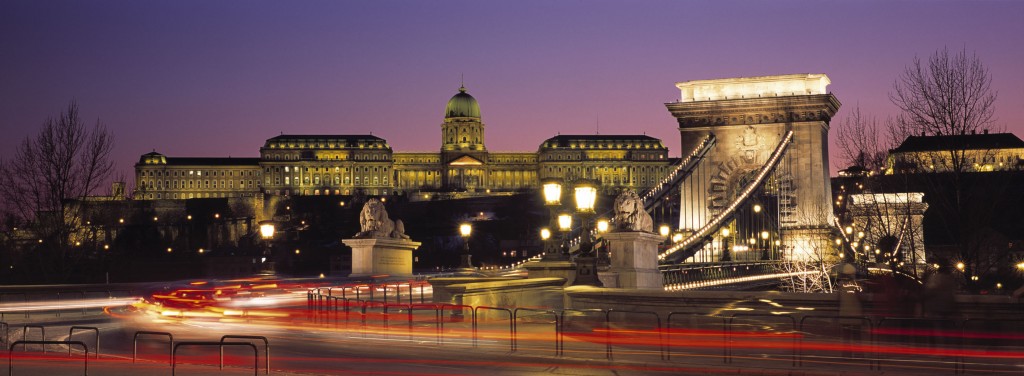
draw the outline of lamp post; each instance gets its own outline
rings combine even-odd
[[[266,220],[259,223],[259,227],[261,238],[263,239],[264,249],[262,255],[262,272],[272,274],[275,270],[275,265],[273,261],[266,261],[268,260],[272,260],[272,241],[276,230],[273,221]]]
[[[557,224],[561,236],[561,240],[558,252],[558,260],[568,260],[568,246],[567,241],[568,235],[572,228],[572,215],[564,212],[557,215]]]
[[[731,258],[729,246],[729,237],[731,232],[729,228],[728,227],[721,229],[722,242],[721,240],[722,246],[722,254],[721,261],[731,261]]]
[[[597,195],[597,187],[595,183],[589,180],[578,180],[574,187],[576,206],[576,211],[581,220],[581,238],[578,256],[576,257],[577,269],[574,285],[581,285],[602,286],[597,274],[597,259],[594,250],[591,222],[595,214],[595,207]]]
[[[597,248],[598,252],[598,258],[602,265],[607,265],[610,261],[610,256],[607,241],[601,241],[601,246]],[[598,234],[600,234],[602,238],[604,234],[608,232],[610,228],[610,224],[608,218],[599,218],[596,222],[596,227]]]
[[[580,249],[581,255],[589,255],[592,251],[593,245],[592,230],[590,227],[590,223],[595,213],[595,207],[597,192],[596,184],[588,180],[578,180],[574,188],[575,193],[574,197],[576,202],[576,210],[581,220],[581,238]]]
[[[549,227],[558,229],[562,234],[562,242],[565,242],[565,230],[562,229],[561,223],[561,219],[558,213],[561,206],[562,184],[561,180],[553,178],[549,178],[542,181],[542,188],[545,204],[549,209],[550,221]],[[567,253],[563,253],[562,246],[549,237],[546,239],[544,246],[545,247],[543,261],[563,261],[568,260]],[[569,220],[571,226],[571,217]]]
[[[470,248],[469,243],[469,239],[472,232],[472,225],[468,223],[462,223],[459,227],[460,234],[463,239],[464,243],[463,251],[461,257],[460,269],[474,269],[472,265],[471,258]]]

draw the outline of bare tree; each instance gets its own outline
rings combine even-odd
[[[44,277],[64,277],[73,264],[69,258],[76,253],[69,253],[70,237],[81,220],[83,205],[71,205],[70,201],[81,201],[106,182],[114,167],[110,157],[113,144],[113,137],[99,120],[90,128],[80,119],[77,104],[73,101],[57,117],[47,119],[39,133],[33,137],[27,137],[16,150],[14,157],[0,162],[0,201],[0,209],[24,223],[39,238],[38,252],[32,252],[40,266],[50,265],[49,270],[40,270]]]
[[[898,142],[910,136],[926,134],[937,135],[961,135],[975,133],[980,130],[992,130],[994,119],[994,104],[998,93],[991,89],[992,76],[980,59],[972,52],[969,56],[966,49],[952,55],[946,47],[932,54],[926,63],[915,57],[913,61],[896,80],[888,98],[902,111],[887,127],[892,139]],[[953,172],[963,172],[969,167],[964,158],[965,150],[951,151],[948,156]]]
[[[888,149],[892,146],[881,142],[878,132],[879,126],[877,119],[871,115],[863,115],[858,105],[853,111],[849,112],[843,120],[837,123],[835,129],[837,137],[836,141],[840,149],[841,155],[842,167],[859,166],[872,171],[878,171],[885,163]]]
[[[953,136],[974,134],[980,131],[1001,131],[994,124],[994,104],[998,93],[991,88],[992,76],[978,56],[965,50],[951,53],[946,47],[933,53],[925,63],[916,57],[895,82],[889,99],[902,111],[888,127],[889,135],[897,141],[916,135],[938,135]],[[930,153],[917,153],[918,161],[909,161],[920,168],[940,166],[941,173],[918,174],[930,204],[945,214],[940,219],[943,233],[949,234],[957,254],[953,256],[966,264],[965,278],[985,270],[984,260],[992,259],[984,245],[990,243],[985,227],[991,226],[997,207],[998,192],[1009,190],[999,179],[983,178],[970,174],[976,170],[975,163],[991,159],[989,150],[968,149],[965,143],[961,146],[954,146]]]

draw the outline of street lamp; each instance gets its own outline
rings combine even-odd
[[[728,227],[721,229],[722,242],[721,240],[722,246],[722,254],[721,261],[731,261],[731,257],[729,247],[729,237],[731,233],[730,229]]]
[[[562,240],[564,243],[564,230],[562,230],[561,219],[558,213],[561,206],[562,186],[562,180],[554,178],[549,178],[542,181],[542,191],[545,204],[549,210],[549,216],[550,220],[549,227],[558,228],[563,234]],[[567,254],[563,253],[562,247],[549,237],[544,243],[545,249],[543,259],[546,261],[563,261],[568,259]]]
[[[597,275],[597,258],[595,254],[592,232],[591,222],[595,214],[595,206],[598,192],[596,183],[589,180],[582,179],[577,181],[574,188],[576,205],[576,210],[581,220],[581,240],[577,260],[577,272],[573,285],[580,285],[603,286]]]
[[[576,182],[574,189],[575,193],[576,211],[580,216],[581,222],[581,241],[579,250],[581,255],[589,254],[592,250],[593,242],[590,226],[590,222],[595,212],[595,207],[597,195],[597,188],[595,184],[588,180],[580,180]]]
[[[669,225],[665,224],[661,224],[659,228],[659,232],[662,237],[668,237],[668,234],[669,236],[671,230]]]
[[[461,256],[461,260],[460,269],[473,269],[470,252],[469,239],[471,235],[472,231],[472,225],[469,223],[462,223],[459,227],[460,234],[464,241],[463,252]]]
[[[259,227],[260,235],[263,240],[264,249],[263,250],[263,255],[261,259],[263,263],[262,268],[262,272],[270,274],[274,273],[275,267],[275,263],[272,261],[268,262],[265,260],[272,260],[272,241],[276,231],[276,228],[274,222],[269,220],[259,222]]]
[[[609,228],[609,222],[606,218],[602,218],[597,220],[597,231],[602,234],[608,232]]]

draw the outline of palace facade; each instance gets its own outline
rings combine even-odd
[[[490,152],[485,145],[485,128],[477,100],[461,88],[448,102],[441,128],[441,146],[439,152],[394,152],[385,139],[371,135],[281,135],[268,139],[260,149],[260,158],[211,158],[169,157],[154,151],[143,155],[135,166],[136,176],[135,200],[179,200],[197,198],[222,198],[305,195],[349,195],[359,192],[370,195],[406,194],[411,197],[430,198],[432,194],[457,192],[466,195],[500,194],[536,189],[544,178],[560,178],[569,181],[584,178],[600,182],[602,190],[611,193],[621,188],[648,189],[664,177],[678,160],[668,156],[668,150],[659,139],[643,135],[558,135],[543,141],[536,152]]]

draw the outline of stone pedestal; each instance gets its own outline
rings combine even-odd
[[[662,236],[644,232],[613,232],[602,235],[608,243],[611,255],[611,262],[607,276],[615,275],[617,280],[616,287],[631,289],[663,289],[663,282],[661,274],[657,267],[658,263],[658,245],[665,240]]]
[[[577,269],[576,265],[569,261],[542,261],[527,262],[523,266],[528,272],[528,278],[563,278],[565,281],[565,286],[571,285],[575,280]]]
[[[387,275],[393,277],[412,277],[412,266],[413,260],[412,251],[419,247],[421,243],[403,239],[386,239],[372,238],[370,239],[342,239],[343,243],[352,248],[352,272],[349,277],[363,277]]]

